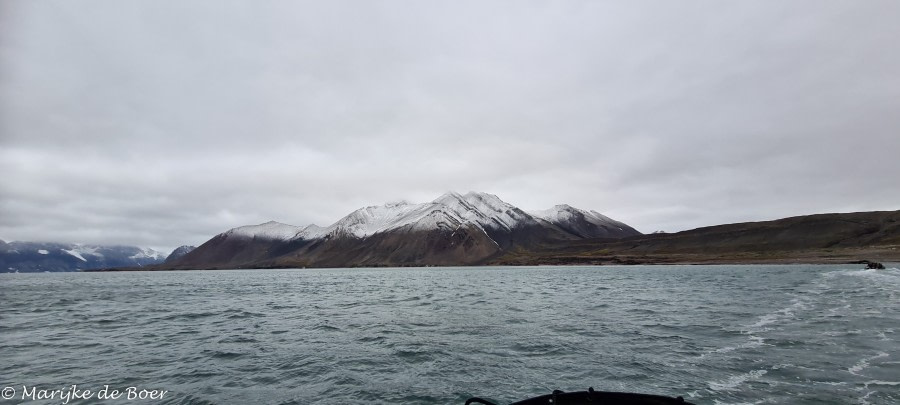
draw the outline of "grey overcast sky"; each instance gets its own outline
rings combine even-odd
[[[0,237],[4,239],[140,245],[165,249],[201,242],[231,227],[274,220],[297,225],[328,225],[356,208],[400,200],[427,202],[448,191],[488,191],[523,209],[541,209],[560,203],[598,211],[648,232],[815,213],[900,209],[900,1],[761,0],[757,1],[219,1],[60,1],[0,0]]]

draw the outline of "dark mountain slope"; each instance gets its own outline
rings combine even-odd
[[[794,217],[771,221],[741,223],[706,227],[670,234],[649,234],[617,240],[597,239],[548,244],[532,250],[511,252],[493,262],[499,264],[600,263],[743,262],[842,262],[865,259],[900,260],[900,211],[823,214]]]
[[[165,259],[164,263],[171,263],[197,248],[193,246],[184,245],[177,248],[171,253]]]

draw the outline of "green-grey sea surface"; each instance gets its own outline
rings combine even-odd
[[[461,404],[472,395],[504,404],[559,389],[629,391],[679,396],[698,404],[900,404],[900,269],[863,270],[861,265],[817,266],[743,266],[515,267],[251,270],[166,272],[0,274],[0,389],[12,387],[14,396],[0,403],[64,403],[60,400],[31,401],[37,390],[108,389],[166,390],[161,400],[72,400],[68,403],[189,404]]]

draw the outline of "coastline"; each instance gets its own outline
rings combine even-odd
[[[218,270],[277,269],[373,268],[410,267],[474,267],[487,266],[510,267],[543,266],[590,266],[655,265],[824,265],[855,264],[863,265],[868,261],[887,263],[900,263],[900,251],[894,247],[865,249],[845,249],[841,252],[803,251],[761,252],[736,252],[729,254],[706,254],[685,252],[668,254],[626,255],[609,254],[605,255],[582,255],[524,256],[520,254],[514,258],[502,257],[479,264],[431,265],[417,263],[344,266],[292,266],[288,265],[270,266],[212,266],[201,268],[192,268],[162,265],[139,267],[124,267],[82,270],[84,272],[177,271]]]

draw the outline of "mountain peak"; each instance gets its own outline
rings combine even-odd
[[[194,246],[186,245],[182,245],[174,250],[165,258],[164,263],[171,263],[187,254],[197,248]]]
[[[448,201],[464,200],[463,195],[455,191],[448,191],[437,198],[432,202],[437,203]]]
[[[409,202],[404,200],[401,200],[397,201],[389,202],[385,204],[384,205],[384,206],[389,208],[394,207],[400,207],[408,205],[413,205]]]
[[[639,235],[638,231],[623,223],[616,221],[593,210],[587,211],[564,204],[558,204],[549,209],[544,210],[530,211],[529,214],[559,227],[565,231],[583,238],[616,237]]]
[[[407,215],[411,212],[419,209],[421,205],[399,202],[401,203],[390,203],[380,206],[370,206],[358,209],[322,231],[321,236],[328,234],[348,234],[359,238],[363,238],[394,227]]]
[[[482,192],[478,192],[470,191],[463,196],[466,200],[471,202],[476,201],[482,201],[490,204],[494,206],[498,206],[502,205],[511,207],[511,205],[507,203],[502,200],[497,196],[493,194]]]

